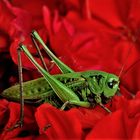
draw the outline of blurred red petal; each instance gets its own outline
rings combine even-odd
[[[140,75],[140,69],[139,64],[140,66],[140,60],[137,60],[133,65],[129,67],[129,68],[124,74],[122,78],[122,82],[123,86],[125,86],[129,92],[130,91],[132,94],[136,94],[136,92],[140,90],[140,83],[139,79]]]
[[[10,10],[8,6],[8,2],[7,2],[3,0],[1,0],[0,3],[0,14],[1,12],[0,17],[0,29],[1,29],[7,33],[9,33],[10,27],[10,25],[15,16],[14,15],[11,10]]]
[[[140,139],[140,132],[139,134],[140,130],[140,120],[139,120],[136,125],[135,130],[133,133],[133,134],[132,138],[135,139]]]
[[[51,10],[55,9],[56,6],[57,8],[58,4],[56,0],[47,1],[49,0],[29,0],[31,1],[26,0],[23,2],[24,1],[14,0],[12,1],[11,2],[11,3],[13,6],[18,7],[27,11],[34,17],[38,17],[42,15],[42,9],[43,5],[47,5]]]
[[[8,35],[8,34],[1,30],[0,31],[0,52],[6,52],[8,49],[10,41],[10,39]]]
[[[10,26],[13,19],[14,19],[14,15],[12,11],[8,8],[8,4],[6,3],[9,3],[4,1],[4,0],[1,0],[0,3],[0,14],[1,12],[0,17],[0,53],[3,52],[7,52],[9,47],[10,43],[11,40],[9,36],[10,34],[11,29],[10,27],[12,26]]]
[[[13,138],[9,140],[47,140],[47,136],[45,135],[38,135],[40,136],[30,135],[32,136],[19,137]]]
[[[9,140],[34,140],[35,137],[33,136],[25,136],[27,137],[23,137],[19,138],[21,137],[12,138]]]
[[[131,7],[129,17],[129,21],[132,25],[133,28],[137,29],[140,25],[139,26],[140,20],[140,15],[138,13],[140,7],[139,2],[138,0],[131,0]]]
[[[90,8],[93,18],[94,21],[99,23],[97,24],[95,23],[97,26],[101,24],[104,24],[107,28],[107,26],[111,28],[114,27],[119,27],[123,25],[122,21],[125,21],[126,17],[127,17],[128,13],[127,13],[129,9],[129,4],[130,4],[128,0],[124,0],[123,2],[119,1],[112,0],[108,0],[107,3],[105,1],[97,0],[99,1],[94,1],[94,2],[91,0],[89,2],[89,3]]]

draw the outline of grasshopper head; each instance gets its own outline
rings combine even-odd
[[[105,97],[109,98],[115,95],[116,93],[119,89],[119,85],[120,81],[119,82],[119,77],[117,77],[117,76],[112,74],[108,74],[105,82],[104,88],[104,92],[103,93]]]

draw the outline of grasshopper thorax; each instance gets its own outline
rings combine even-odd
[[[106,79],[105,82],[104,89],[103,93],[105,97],[110,98],[108,97],[113,97],[117,92],[119,89],[119,84],[120,82],[119,77],[115,76],[117,75],[112,74],[108,74]]]
[[[92,103],[92,102],[96,103],[94,102],[98,103],[99,102],[95,100],[96,97],[98,97],[102,100],[100,101],[105,103],[109,101],[107,100],[109,100],[116,94],[119,89],[119,77],[113,74],[107,73],[100,71],[94,71],[89,73],[87,73],[89,74],[85,73],[81,76],[86,79],[86,81],[88,88],[90,91],[88,95],[87,96],[88,101]],[[93,98],[95,99],[93,101],[92,97]]]

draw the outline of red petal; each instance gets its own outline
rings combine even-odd
[[[137,61],[130,67],[129,68],[126,72],[122,78],[122,83],[131,93],[132,94],[136,94],[136,92],[140,90],[140,83],[139,79],[140,75],[140,69],[139,64],[140,66],[140,61],[139,60]]]
[[[122,111],[118,111],[114,113],[113,113],[110,115],[109,115],[103,119],[95,126],[91,132],[87,137],[86,139],[89,140],[89,139],[106,138],[106,139],[109,138],[126,138],[125,134],[125,130],[124,130],[123,126]]]
[[[59,6],[54,4],[56,4],[56,1],[54,0],[49,1],[47,0],[29,0],[31,1],[26,0],[23,2],[24,1],[14,0],[10,2],[12,3],[11,4],[16,7],[20,7],[20,8],[25,10],[29,12],[29,13],[35,17],[41,16],[42,14],[42,7],[43,5],[47,5],[50,9],[52,9],[56,6]]]
[[[10,131],[6,130],[8,129],[15,125],[15,123],[19,120],[20,112],[20,105],[16,103],[10,102],[9,105],[9,112],[10,112],[8,116],[9,116],[9,120],[8,121],[4,128],[0,138],[3,139],[9,139],[17,137],[18,135],[25,131],[29,132],[29,134],[31,134],[35,132],[37,127],[35,124],[35,121],[33,115],[32,108],[28,107],[28,109],[25,105],[24,110],[24,124],[22,128],[19,127]]]
[[[98,121],[99,121],[107,115],[109,114],[105,111],[105,110],[98,106],[96,106],[96,107],[92,109],[86,108],[79,108],[79,109],[81,113],[79,113],[79,119],[81,122],[83,129],[87,130],[85,129],[91,129],[95,126]]]
[[[122,109],[115,112],[109,115],[104,118],[95,126],[91,132],[87,137],[87,139],[108,138],[121,138],[127,139],[136,138],[138,139],[140,135],[138,133],[139,129],[140,130],[139,126],[140,118],[140,109],[139,111],[140,105],[140,98],[136,98],[136,99],[124,102],[123,101],[123,105],[121,107]]]
[[[14,19],[14,15],[10,9],[9,10],[8,4],[9,4],[7,0],[7,2],[2,0],[0,2],[0,14],[1,12],[0,17],[0,29],[6,32],[7,33],[9,33],[11,21]]]
[[[20,42],[19,40],[15,40],[12,44],[10,48],[10,52],[13,60],[17,65],[18,63],[17,49]],[[21,53],[21,57],[23,66],[24,67],[28,69],[35,69],[35,67],[25,54],[24,55],[22,51]],[[39,57],[34,57],[39,64],[42,65],[41,61]],[[49,62],[48,58],[44,58],[44,61],[47,63],[45,64],[49,66],[50,60]],[[32,52],[34,50],[35,53],[36,49],[34,48],[33,47]]]
[[[77,117],[77,113],[76,109],[73,109],[69,111],[61,111],[55,108],[48,104],[43,104],[38,108],[35,116],[40,129],[40,134],[45,133],[49,139],[53,139],[58,138],[56,139],[73,138],[80,139],[81,137],[82,132],[81,125]],[[43,130],[48,124],[52,125],[46,131],[44,130],[43,132]]]

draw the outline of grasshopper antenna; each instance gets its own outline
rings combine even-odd
[[[45,60],[44,62],[43,56],[36,41],[34,37],[33,33],[29,34],[31,35],[31,38],[34,45],[37,51],[43,66],[46,71],[50,71],[49,70],[46,65]]]
[[[118,75],[119,79],[121,77],[123,72],[126,65],[127,60],[131,52],[133,45],[131,45],[128,51],[127,55],[125,59],[125,61],[122,65],[121,69],[119,73],[119,77]]]
[[[120,79],[123,73],[124,69],[126,65],[127,60],[130,54],[133,47],[133,46],[132,42],[131,45],[129,49],[126,57],[125,60],[124,64],[122,65],[118,78],[119,76],[119,80]],[[133,65],[129,68],[125,71],[125,74],[128,72],[131,67],[133,67],[133,66],[135,63],[133,64],[131,64]],[[128,94],[133,98],[136,96],[132,93]],[[136,41],[134,37],[132,40],[134,44],[135,42]],[[120,93],[117,94],[120,96]]]

